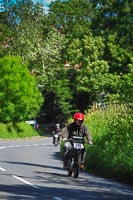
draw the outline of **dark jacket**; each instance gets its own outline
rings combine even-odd
[[[58,134],[62,132],[61,128],[56,128],[53,130],[53,134]]]
[[[73,122],[71,123],[67,126],[63,132],[63,138],[67,138],[69,139],[73,136],[81,136],[86,137],[88,141],[92,141],[92,137],[90,132],[86,125],[82,123],[80,126],[76,125],[76,124],[77,123]]]

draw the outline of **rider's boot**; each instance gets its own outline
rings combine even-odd
[[[80,170],[85,170],[85,168],[84,163],[80,163]]]

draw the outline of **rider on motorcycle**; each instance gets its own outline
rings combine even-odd
[[[53,145],[55,141],[55,136],[57,133],[58,137],[58,141],[59,141],[61,133],[62,133],[62,131],[60,127],[60,124],[56,124],[55,127],[55,128],[52,133],[53,133]]]
[[[68,125],[63,132],[63,133],[62,137],[65,142],[64,145],[64,168],[65,168],[67,161],[67,157],[68,153],[72,147],[72,145],[70,141],[68,140],[72,139],[72,136],[82,136],[83,138],[86,137],[87,139],[88,144],[92,145],[92,137],[90,132],[86,125],[83,123],[84,119],[84,115],[80,112],[76,112],[78,113],[75,113],[73,119],[74,117],[74,122],[73,122],[69,124]],[[84,151],[82,156],[81,167],[82,168],[84,168],[84,164],[85,150]]]

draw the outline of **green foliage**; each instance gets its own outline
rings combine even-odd
[[[104,1],[101,3],[100,4],[98,0],[96,0],[93,5],[95,10],[96,11],[93,20],[93,24],[92,22],[91,27],[94,33],[98,35],[101,33],[107,36],[108,35],[117,32],[120,44],[128,49],[132,50],[132,43],[131,43],[133,36],[133,34],[131,30],[132,24],[132,16],[133,8],[132,3],[130,0],[124,1]]]
[[[61,55],[63,50],[65,46],[66,41],[65,37],[58,32],[54,29],[52,29],[47,35],[47,36],[43,42],[42,46],[38,52],[37,53],[38,57],[37,57],[35,62],[38,63],[38,65],[33,69],[35,69],[36,77],[38,84],[42,85],[41,90],[42,90],[45,97],[45,101],[43,109],[43,112],[48,116],[47,118],[48,122],[55,121],[62,122],[62,124],[69,115],[70,115],[72,106],[71,107],[71,103],[72,95],[70,89],[70,82],[67,78],[66,76],[66,72],[63,65],[61,63]],[[31,65],[33,68],[34,62],[31,62]],[[50,115],[50,119],[48,119],[49,117]]]
[[[34,130],[32,126],[24,122],[18,122],[15,126],[15,128],[17,133],[17,137],[19,138],[23,138],[28,137],[38,136],[38,133]]]
[[[43,105],[41,112],[43,116],[47,117],[53,121],[56,116],[56,119],[69,117],[74,110],[79,110],[84,111],[90,107],[94,101],[98,101],[100,93],[104,92],[106,97],[106,101],[128,102],[132,102],[132,68],[133,64],[132,43],[133,34],[131,30],[132,24],[132,5],[131,1],[104,1],[101,3],[97,0],[93,1],[77,0],[62,1],[60,0],[52,2],[50,6],[50,12],[46,15],[43,10],[42,4],[35,4],[30,0],[13,2],[11,3],[6,0],[4,0],[5,11],[0,14],[1,21],[0,28],[1,33],[0,38],[0,42],[4,43],[6,48],[1,48],[1,55],[9,54],[13,56],[16,55],[20,56],[23,62],[28,61],[29,65],[29,71],[34,70],[34,75],[38,85],[42,85],[40,89],[43,93],[45,99],[48,104]],[[14,112],[12,102],[8,102],[8,110],[13,114]],[[64,65],[68,61],[71,68],[64,71]]]
[[[45,97],[44,108],[44,112],[48,115],[47,120],[49,120],[48,122],[54,121],[62,124],[62,126],[68,117],[69,117],[72,110],[71,99],[72,101],[72,94],[70,90],[69,89],[70,82],[65,77],[62,72],[63,71],[59,72],[59,70],[57,74],[55,74],[55,81],[53,78],[53,82],[49,83],[48,81],[47,86],[45,82],[46,91],[45,89]],[[58,77],[57,81],[56,78],[56,77]],[[50,119],[48,118],[49,116],[50,118]]]
[[[10,139],[25,138],[36,136],[38,136],[38,133],[34,130],[32,126],[24,122],[21,122],[14,124],[10,122],[10,123],[5,124],[1,123],[0,124],[0,138],[3,139]]]
[[[55,86],[56,93],[55,102],[57,99],[57,104],[55,106],[57,105],[57,113],[60,109],[60,114],[62,111],[63,118],[64,118],[66,114],[67,118],[69,116],[71,112],[72,106],[70,103],[70,102],[72,98],[71,94],[68,87],[69,82],[65,79],[61,79],[63,80],[58,80],[56,83],[56,88]]]
[[[10,37],[9,32],[9,28],[5,23],[5,21],[1,21],[3,22],[0,21],[0,44],[1,44],[0,47],[0,57],[2,57],[5,53],[7,45],[6,43],[7,43],[9,39],[7,38]],[[0,18],[1,20],[1,12],[0,14]]]
[[[69,38],[70,37],[71,39],[77,37],[82,37],[86,31],[88,31],[90,24],[90,19],[93,14],[92,5],[89,1],[81,0],[71,0],[67,1],[57,0],[59,1],[52,2],[50,6],[49,15],[48,14],[49,18],[48,17],[49,24],[53,26],[59,30]]]
[[[34,117],[38,114],[40,107],[42,103],[42,98],[41,94],[38,90],[35,79],[31,75],[27,67],[27,64],[21,64],[21,60],[20,58],[10,57],[5,57],[1,59],[0,60],[0,76],[2,77],[0,80],[0,121],[3,122],[16,122],[28,119]]]
[[[51,91],[52,86],[54,85],[54,81],[57,81],[59,77],[58,73],[59,74],[63,74],[63,72],[61,73],[59,73],[62,69],[63,71],[61,60],[61,54],[65,46],[66,41],[65,37],[58,32],[54,29],[51,29],[42,43],[41,41],[40,47],[36,52],[34,56],[30,61],[32,69],[34,69],[36,74],[36,76],[38,83],[43,85],[43,89],[45,89]]]
[[[128,107],[127,111],[123,105],[122,106],[112,107],[105,110],[97,111],[91,114],[87,120],[88,125],[93,135],[94,148],[88,149],[88,153],[87,162],[88,170],[91,169],[98,171],[102,173],[111,177],[114,176],[118,178],[126,181],[131,182],[133,173],[133,160],[132,162],[133,155],[132,151],[133,143],[133,138],[132,134],[133,130],[132,125],[133,122],[132,117],[132,112]]]
[[[132,98],[132,87],[128,85],[131,84],[132,86],[132,76],[131,69],[133,57],[132,54],[132,43],[131,43],[133,35],[131,31],[132,13],[132,7],[130,1],[123,2],[119,1],[105,2],[99,3],[99,1],[73,1],[73,0],[62,2],[60,0],[52,3],[50,8],[49,19],[50,23],[55,24],[55,27],[65,34],[68,39],[68,45],[66,49],[64,57],[69,62],[71,67],[71,72],[67,74],[69,75],[71,80],[73,80],[71,89],[73,89],[74,97],[79,98],[77,102],[83,101],[84,103],[86,100],[86,96],[85,99],[83,93],[87,95],[88,101],[88,107],[93,101],[98,100],[99,95],[103,90],[106,94],[106,99],[121,102],[126,101],[130,102]],[[75,70],[75,65],[79,65],[79,68]],[[82,22],[79,21],[82,19]],[[82,98],[78,97],[82,96]]]
[[[62,158],[63,161],[64,153],[64,142],[62,140],[60,143],[60,154]]]
[[[11,40],[7,49],[7,54],[13,55],[14,56],[18,55],[21,56],[22,60],[25,61],[30,60],[35,61],[37,59],[37,55],[38,53],[39,55],[42,50],[42,46],[43,40],[42,42],[43,32],[43,25],[45,17],[43,12],[43,8],[40,3],[34,4],[33,5],[33,1],[29,0],[28,0],[24,2],[19,1],[17,2],[17,6],[13,5],[14,4],[8,6],[8,16],[10,19],[10,31],[12,36],[12,40]],[[14,15],[10,16],[10,13],[14,13]]]
[[[92,100],[96,100],[100,92],[104,90],[106,85],[109,81],[108,79],[109,75],[108,70],[109,70],[109,66],[107,62],[103,60],[104,50],[105,52],[104,38],[100,37],[93,37],[90,31],[88,34],[86,35],[81,39],[74,39],[68,47],[67,54],[70,65],[74,72],[70,74],[72,80],[73,80],[72,84],[73,92],[76,93],[81,93],[85,92],[89,94],[90,101],[92,102]],[[74,69],[75,65],[81,63],[81,66],[76,70]]]
[[[8,139],[7,131],[6,124],[0,123],[0,138],[6,137],[5,138],[7,137]]]

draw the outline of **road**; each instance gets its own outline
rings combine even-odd
[[[78,178],[67,177],[67,172],[62,168],[62,164],[59,147],[54,147],[52,143],[52,137],[48,137],[43,139],[23,140],[10,141],[0,140],[0,200],[40,200],[82,200],[80,199],[89,200],[87,199],[96,200],[129,200],[133,199],[133,187],[128,185],[116,182],[89,174],[84,172],[81,172]]]

